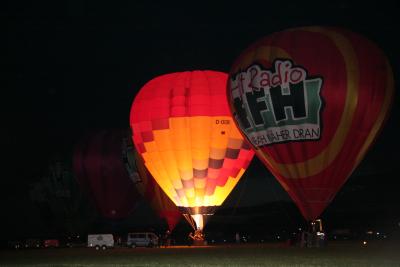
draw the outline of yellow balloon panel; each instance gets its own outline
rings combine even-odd
[[[145,152],[141,154],[150,172],[163,190],[169,195],[176,205],[189,207],[204,206],[220,206],[244,173],[244,168],[238,167],[244,163],[252,153],[244,153],[249,149],[243,149],[243,139],[238,138],[238,133],[230,117],[224,116],[212,117],[201,116],[201,117],[169,118],[170,129],[153,130],[153,140],[149,142],[144,142]],[[241,150],[247,157],[238,157]],[[227,164],[233,160],[237,160],[237,164]]]

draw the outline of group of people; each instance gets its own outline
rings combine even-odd
[[[324,237],[317,234],[317,232],[309,231],[301,231],[295,236],[297,237],[288,241],[288,245],[296,245],[302,247],[324,247],[326,241]],[[203,233],[200,229],[196,229],[194,232],[190,232],[188,236],[188,245],[192,245],[203,244],[205,240],[205,237]],[[168,229],[160,239],[160,247],[167,247],[171,246],[171,233]],[[240,233],[235,233],[235,243],[241,243],[240,237]]]
[[[196,229],[194,232],[190,232],[188,236],[188,244],[190,245],[195,244],[199,244],[205,241],[205,237],[203,233],[200,229]],[[165,235],[160,236],[160,247],[167,247],[171,246],[171,234],[170,230],[168,230],[163,234]]]
[[[323,247],[327,244],[326,243],[325,235],[323,234],[318,235],[317,232],[309,231],[301,231],[297,236],[296,242],[295,245],[297,245],[301,247]]]

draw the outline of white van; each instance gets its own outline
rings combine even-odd
[[[114,239],[112,234],[90,234],[92,235],[88,235],[87,244],[88,247],[93,247],[97,250],[101,250],[99,249],[105,250],[108,248],[113,248],[114,246]]]

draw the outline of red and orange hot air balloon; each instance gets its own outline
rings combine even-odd
[[[252,45],[240,55],[232,67],[229,78],[227,94],[234,117],[242,132],[255,149],[258,156],[279,181],[297,205],[306,220],[314,220],[320,215],[362,159],[384,124],[391,104],[394,88],[391,68],[385,56],[375,44],[358,34],[337,28],[315,27],[306,27],[286,30],[272,34]]]
[[[244,140],[231,117],[226,96],[226,90],[227,74],[214,71],[190,71],[163,75],[152,80],[143,86],[135,98],[131,110],[130,123],[133,134],[133,141],[147,168],[161,188],[186,216],[192,218],[196,225],[197,229],[203,230],[205,215],[212,215],[216,207],[220,206],[237,183],[255,154]]]

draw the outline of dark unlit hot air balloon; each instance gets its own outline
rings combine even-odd
[[[83,191],[87,193],[95,205],[97,210],[102,217],[109,219],[122,219],[128,217],[134,210],[140,196],[137,191],[126,170],[123,159],[122,151],[123,137],[126,136],[126,131],[110,130],[103,131],[86,136],[75,148],[73,161],[74,173]]]

